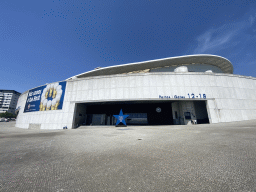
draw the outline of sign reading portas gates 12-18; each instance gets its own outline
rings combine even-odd
[[[58,110],[62,109],[63,102],[65,93],[66,84],[65,80],[64,82],[53,83],[30,90],[28,94],[25,107],[24,112],[46,111],[53,110]]]

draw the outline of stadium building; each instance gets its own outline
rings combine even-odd
[[[16,127],[25,128],[56,129],[61,129],[66,126],[68,129],[75,128],[80,125],[115,125],[116,121],[114,115],[118,115],[121,109],[125,115],[130,115],[126,119],[127,125],[186,125],[196,121],[198,124],[207,123],[213,123],[239,121],[256,119],[256,78],[252,77],[236,75],[233,74],[233,67],[230,61],[222,57],[213,55],[190,55],[184,56],[167,58],[100,68],[77,75],[60,82],[56,82],[31,89],[21,94],[18,101],[16,112],[19,113],[16,123]]]

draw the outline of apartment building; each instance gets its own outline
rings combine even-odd
[[[4,113],[6,112],[10,113],[15,114],[15,109],[18,101],[18,97],[22,94],[14,90],[0,90],[0,113]]]

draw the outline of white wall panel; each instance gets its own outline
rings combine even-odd
[[[229,87],[228,79],[231,77],[227,76],[221,76],[222,81],[223,85],[223,87],[227,88],[228,87]]]
[[[205,75],[208,79],[209,77],[210,86],[212,86],[216,87],[217,85],[216,80],[216,76],[211,74],[212,75]]]
[[[85,90],[87,91],[83,91],[83,96],[84,94],[83,101],[84,101],[88,100],[89,96],[89,90]],[[104,88],[104,90],[105,90],[105,89]]]
[[[204,93],[201,91],[203,95],[204,94],[206,94],[206,97],[209,98],[214,98],[213,95],[213,91],[212,87],[204,87],[205,91]]]
[[[172,92],[171,87],[167,86],[169,87],[163,87],[164,89],[164,94],[167,96],[171,96],[172,94]],[[186,89],[186,87],[183,88]]]
[[[87,99],[89,100],[93,100],[93,94],[92,96],[93,92],[92,94],[92,89],[89,89],[87,92]],[[73,100],[72,99],[72,101],[73,101]]]
[[[99,89],[99,79],[97,78],[92,78],[92,83],[91,81],[92,87],[93,90],[98,89]],[[114,78],[113,77],[113,79],[114,79]]]
[[[201,82],[203,87],[210,87],[211,86],[210,79],[211,76],[207,75],[202,75],[200,76],[201,78]]]
[[[58,114],[60,113],[55,113],[53,119],[53,123],[59,123],[59,119],[58,119],[60,115]]]
[[[72,92],[78,91],[77,90],[77,81],[74,81],[73,83]]]
[[[137,87],[136,89],[135,87],[136,98],[141,99],[145,98],[143,96],[143,91],[141,87]]]
[[[99,100],[103,100],[105,97],[105,89],[100,89],[98,90]],[[86,98],[83,100],[86,101]]]
[[[252,81],[253,88],[256,92],[256,78],[254,78],[253,83]]]
[[[191,87],[190,76],[191,75],[184,75],[183,77],[184,83],[183,87],[184,86],[187,87]]]
[[[131,99],[135,99],[136,97],[136,90],[133,88],[129,88],[129,98]]]
[[[161,77],[161,75],[154,75],[154,79],[153,77],[154,81],[152,85],[153,86],[157,86],[158,87],[163,86],[163,81]]]
[[[76,101],[76,95],[77,97],[76,92],[77,91],[73,91],[72,93],[71,91],[71,101]]]
[[[162,86],[165,87],[169,87],[170,85],[170,83],[169,76],[165,74],[163,74],[162,77]]]
[[[150,96],[150,92],[149,87],[142,87],[141,90],[143,93],[143,97],[145,98],[149,98]]]
[[[79,91],[83,91],[87,88],[85,88],[86,80],[81,80],[81,90]]]
[[[190,94],[194,93],[192,94],[195,94],[195,98],[197,96],[199,96],[199,94],[203,95],[203,93],[199,92],[200,88],[201,87],[192,87],[192,91],[193,92],[188,94],[192,95]]]
[[[93,91],[92,89],[92,94],[93,100],[100,100],[101,98],[99,96],[99,90],[98,89],[94,89]]]
[[[175,95],[179,95],[179,92],[178,87],[171,87],[172,93],[170,94]],[[157,90],[156,89],[156,91],[157,91]]]
[[[184,86],[184,84],[183,75],[175,75],[177,85],[176,83],[176,86],[181,87],[179,86]]]
[[[72,91],[73,89],[73,82],[67,81],[66,86],[66,91]]]
[[[165,95],[163,87],[156,87],[156,91],[158,94],[163,96],[164,95]]]
[[[77,81],[77,91],[81,91],[82,89],[82,85],[83,81],[81,80],[79,81]]]
[[[66,102],[63,104],[63,108],[61,112],[68,112],[69,108],[70,102]]]
[[[67,115],[70,113],[63,113],[62,116],[62,123],[67,124],[67,120],[69,117],[69,119],[71,118]],[[73,120],[73,117],[72,118]]]
[[[111,100],[116,99],[116,89],[111,89],[111,93],[110,98]]]
[[[223,81],[221,76],[217,75],[219,76],[215,76],[215,79],[217,87],[225,87],[223,85]]]
[[[251,92],[250,95],[252,96],[252,100],[256,100],[256,90],[252,89],[249,91]]]
[[[191,93],[193,93],[194,89],[194,87],[184,87],[184,91],[185,93],[184,94],[185,98],[189,98],[188,94],[190,94],[190,98],[191,97]],[[170,87],[170,93],[174,92],[173,91],[172,87],[171,89]],[[179,89],[178,87],[177,89]]]
[[[187,97],[187,95],[188,93],[186,88],[182,86],[178,87],[177,86],[177,91],[178,89],[179,96],[183,96]],[[166,89],[163,87],[162,88],[165,93],[165,91]],[[167,95],[166,93],[165,95]]]
[[[143,78],[142,78],[144,76],[138,75],[138,76],[135,76],[135,82],[136,82],[136,85],[137,87],[143,87],[143,80],[142,80]],[[123,84],[122,83],[120,84],[120,87],[123,87]],[[121,82],[121,81],[120,81]]]
[[[123,99],[129,99],[130,95],[129,97],[129,88],[124,87],[123,90]]]
[[[69,101],[73,98],[71,98],[72,92],[69,92],[65,91],[64,103],[65,102]]]
[[[242,95],[241,94],[241,89],[239,87],[235,87],[235,91],[236,99],[243,99]]]
[[[244,80],[243,82],[244,78],[240,77],[238,77],[238,84],[239,88],[242,88],[243,90],[244,86]]]
[[[215,99],[214,106],[214,108],[221,109],[223,109],[222,100],[223,99]]]
[[[149,83],[151,75],[150,76],[147,74],[143,76],[143,81],[142,79],[143,83],[143,87],[149,87],[150,81]],[[125,79],[127,79],[126,77]]]
[[[149,82],[149,86],[152,87],[156,86],[156,77],[157,76],[154,75],[150,76]]]
[[[75,104],[76,103],[70,103],[69,108],[69,113],[73,113],[74,112]]]
[[[173,87],[177,86],[176,74],[174,75],[170,75],[170,76],[169,80],[171,85],[169,86]]]
[[[73,119],[73,112],[69,113],[68,112],[67,124],[69,124],[70,126],[70,123],[72,127]]]
[[[243,120],[248,120],[247,112],[246,111],[248,110],[241,110],[242,114]]]
[[[211,94],[207,93],[208,90],[207,87],[201,86],[203,87],[199,87],[198,92],[198,94],[201,94],[201,98],[203,98],[203,94],[206,94],[207,98],[211,98]],[[200,98],[200,95],[198,95],[198,98]]]
[[[197,86],[200,87],[204,86],[203,80],[202,77],[204,75],[194,75],[195,78],[197,82]]]
[[[79,101],[80,101],[82,97],[82,91],[77,91],[76,94],[76,99],[74,100]]]
[[[223,87],[222,90],[221,94],[222,92],[222,98],[231,98],[229,91],[227,87]]]
[[[85,79],[83,80],[84,84],[84,85],[82,89],[84,90],[88,90],[89,88],[89,82],[91,82],[87,79]],[[104,85],[105,87],[105,84]]]
[[[116,78],[110,78],[109,81],[111,90],[112,89],[118,88],[117,87],[116,82]]]
[[[149,87],[150,93],[150,98],[159,98],[159,94],[157,92],[157,88],[155,87]]]
[[[120,100],[122,100],[124,97],[124,88],[119,88],[117,89],[116,90],[116,98]]]
[[[232,99],[236,99],[237,97],[236,92],[234,87],[230,87],[232,88],[229,88],[230,95]]]
[[[198,82],[201,83],[199,82],[200,80],[201,79],[197,78],[197,75],[191,75],[190,77],[190,81],[191,87],[198,87]]]
[[[228,84],[227,82],[228,86],[228,87],[233,88],[234,88],[234,81],[233,83],[234,78],[232,77],[228,77],[227,80]]]
[[[103,89],[105,84],[104,85],[104,81],[102,80],[105,80],[101,78],[97,78],[98,85],[96,86],[99,86],[95,88],[98,89]]]
[[[126,86],[130,88],[135,87],[135,79],[134,75],[132,75],[124,79],[127,79],[126,84],[128,85]]]

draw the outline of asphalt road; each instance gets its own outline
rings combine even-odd
[[[207,125],[175,126],[121,127],[82,127],[70,130],[28,130],[14,127],[15,122],[0,122],[0,191],[47,191],[51,192],[68,191],[222,191],[256,191],[256,120],[242,122]]]

